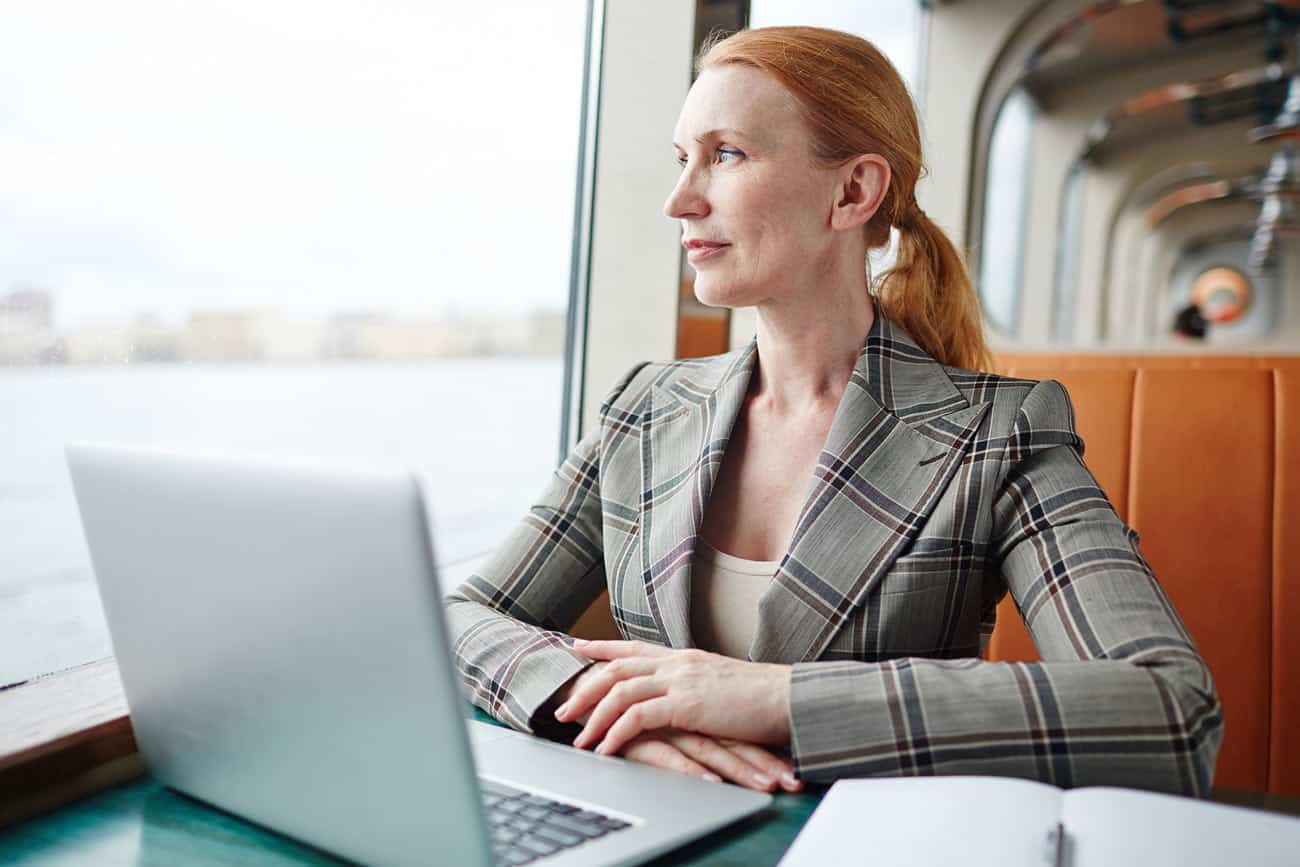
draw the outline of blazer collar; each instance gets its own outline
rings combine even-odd
[[[790,545],[773,581],[761,599],[750,659],[788,663],[817,658],[846,618],[854,611],[920,530],[970,446],[988,405],[970,406],[939,365],[877,307],[875,318],[833,419]],[[640,506],[643,579],[651,613],[668,646],[690,647],[690,565],[706,506],[758,357],[756,339],[738,351],[715,357],[662,387],[654,386],[641,419],[642,494]]]

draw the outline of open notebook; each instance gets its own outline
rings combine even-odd
[[[919,778],[845,780],[834,784],[780,863],[781,867],[824,867],[828,865],[1000,865],[1004,867],[1116,867],[1129,864],[1144,867],[1207,867],[1229,864],[1248,864],[1254,867],[1291,867],[1300,863],[1300,819],[1175,796],[1119,788],[1089,787],[1065,791],[1043,783],[994,777],[933,777]]]

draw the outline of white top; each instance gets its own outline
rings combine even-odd
[[[695,645],[702,649],[746,660],[757,623],[758,602],[774,576],[780,562],[748,560],[718,551],[699,537],[692,562],[691,581],[691,628]]]

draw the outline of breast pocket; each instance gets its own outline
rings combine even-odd
[[[916,539],[905,553],[896,558],[881,584],[880,589],[881,594],[904,593],[950,585],[977,565],[976,545],[967,539],[923,538]]]
[[[823,657],[872,661],[911,656],[946,658],[977,655],[979,650],[979,615],[984,557],[977,544],[965,539],[920,538],[896,559],[879,585],[848,618]]]

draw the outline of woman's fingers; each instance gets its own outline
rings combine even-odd
[[[781,768],[788,767],[781,758],[758,746],[669,728],[662,728],[632,737],[621,750],[623,757],[716,781],[725,780],[756,790],[770,792],[780,783]]]
[[[573,649],[588,658],[610,660],[629,657],[656,657],[669,655],[677,651],[664,646],[640,641],[614,640],[602,640],[590,641],[582,639],[574,639]]]
[[[755,744],[727,739],[719,739],[720,745],[737,754],[775,780],[785,791],[796,792],[802,790],[804,784],[795,777],[792,764],[789,760]]]
[[[604,739],[597,745],[596,752],[606,755],[616,754],[629,740],[644,732],[672,726],[672,702],[666,695],[637,702],[623,712],[604,735]]]
[[[742,753],[733,747],[728,747],[713,738],[689,732],[674,731],[663,733],[663,737],[685,755],[720,775],[725,779],[749,788],[767,792],[771,792],[780,777],[771,774],[770,769],[753,763]]]
[[[585,748],[599,741],[616,721],[639,703],[664,695],[666,690],[655,677],[642,676],[616,682],[608,691],[591,712],[583,729],[573,742],[574,747]],[[565,713],[582,712],[581,706],[575,705]],[[628,734],[627,741],[640,731]]]
[[[651,659],[628,658],[605,663],[598,673],[584,680],[579,680],[567,700],[556,709],[555,718],[561,722],[571,721],[584,715],[606,696],[619,682],[651,674],[656,670],[657,662]]]
[[[714,782],[720,782],[721,778],[707,768],[692,759],[672,744],[656,736],[647,736],[642,738],[635,739],[624,748],[622,755],[627,759],[698,777]]]

